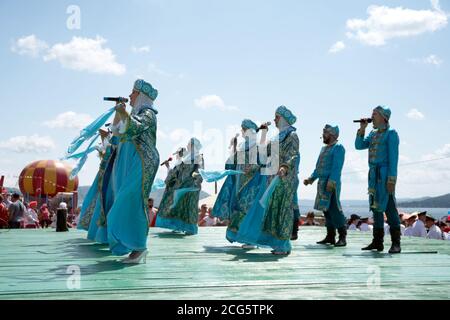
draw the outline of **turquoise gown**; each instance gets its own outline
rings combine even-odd
[[[118,141],[117,137],[112,137],[110,140],[110,144],[106,149],[103,155],[98,172],[83,202],[80,214],[79,223],[77,227],[79,229],[88,231],[87,239],[103,244],[108,244],[107,232],[106,229],[106,214],[112,206],[113,200],[112,186],[110,182],[111,170],[115,158]]]
[[[147,202],[155,176],[159,166],[159,154],[156,148],[157,111],[149,106],[143,106],[138,113],[130,115],[127,120],[125,132],[120,135],[120,141],[111,174],[111,186],[114,201],[106,216],[107,234],[110,249],[114,255],[124,255],[134,251],[142,251],[147,249],[147,238],[149,227]]]
[[[260,167],[258,159],[258,148],[256,143],[251,143],[247,140],[241,150],[234,154],[232,161],[228,161],[225,167],[226,170],[233,170],[242,171],[244,174],[228,176],[223,185],[218,195],[212,211],[212,215],[223,220],[228,220],[229,222],[226,233],[226,239],[231,243],[239,241],[237,235],[239,228],[247,213],[253,204],[258,195],[262,179]],[[244,161],[237,161],[238,157],[242,157]]]
[[[275,251],[290,252],[291,250],[290,238],[292,233],[294,212],[295,205],[294,201],[299,183],[298,174],[298,169],[300,161],[299,144],[299,140],[294,127],[290,126],[278,134],[279,148],[279,165],[287,168],[287,175],[280,179],[277,174],[271,175],[263,175],[260,181],[261,187],[258,191],[257,198],[260,201],[254,201],[249,211],[242,222],[238,232],[236,240],[241,243],[246,243],[261,246],[272,247]],[[271,149],[271,144],[269,144],[267,153],[270,157]]]
[[[199,196],[203,179],[199,173],[199,169],[202,169],[204,165],[202,156],[198,154],[189,159],[184,160],[169,171],[168,175],[165,181],[166,188],[161,201],[155,225],[157,227],[169,229],[175,231],[180,231],[188,234],[193,235],[198,233],[198,208]],[[177,203],[174,203],[175,191],[187,188],[197,191],[188,192],[181,196]]]

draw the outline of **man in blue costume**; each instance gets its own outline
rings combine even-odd
[[[346,238],[347,232],[346,223],[346,219],[343,213],[340,201],[341,183],[341,174],[344,163],[345,155],[345,150],[343,146],[338,143],[339,131],[339,126],[332,126],[327,124],[323,130],[323,141],[325,145],[321,151],[314,171],[310,178],[306,179],[304,182],[305,185],[313,184],[315,180],[319,179],[317,189],[317,194],[314,209],[324,212],[327,230],[327,234],[324,240],[317,242],[319,244],[330,244],[336,247],[341,247],[346,246]],[[337,244],[335,239],[336,233],[336,229],[338,230],[339,238]]]
[[[369,196],[370,208],[373,212],[374,218],[373,240],[371,244],[361,250],[372,250],[383,251],[384,227],[384,211],[386,214],[388,223],[390,227],[390,231],[392,243],[389,253],[401,253],[400,240],[401,236],[400,221],[398,211],[396,207],[395,190],[397,179],[397,173],[399,154],[399,137],[396,131],[390,127],[389,122],[391,115],[391,110],[387,107],[383,106],[379,106],[373,110],[372,118],[374,130],[365,138],[365,131],[369,122],[365,119],[361,119],[361,125],[356,137],[355,146],[357,150],[369,149]]]
[[[147,238],[149,227],[147,202],[156,173],[159,167],[159,154],[156,148],[157,111],[152,104],[157,97],[158,92],[151,84],[141,80],[137,80],[130,95],[130,103],[132,110],[130,114],[126,111],[126,106],[120,102],[116,107],[116,117],[113,123],[112,131],[119,139],[116,158],[113,165],[111,175],[112,190],[114,197],[114,202],[106,217],[109,247],[114,255],[124,255],[130,253],[129,257],[123,260],[124,263],[139,263],[147,257]]]

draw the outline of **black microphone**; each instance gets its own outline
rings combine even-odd
[[[171,156],[170,158],[163,162],[160,166],[163,166],[167,164],[173,160]]]
[[[128,98],[120,97],[104,97],[103,100],[106,101],[111,101],[119,103],[128,103],[129,99]]]
[[[272,124],[270,123],[272,122],[267,122],[263,124],[255,131],[258,132],[263,129],[264,129]]]
[[[352,122],[356,123],[360,123],[364,122],[371,123],[374,121],[370,118],[365,118],[367,119],[355,120]]]

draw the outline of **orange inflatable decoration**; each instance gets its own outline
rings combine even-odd
[[[46,196],[52,197],[61,192],[72,192],[77,190],[78,186],[78,177],[71,180],[69,179],[72,168],[71,166],[60,161],[50,160],[39,160],[30,164],[23,169],[19,177],[19,188],[23,194],[27,194],[33,197]]]

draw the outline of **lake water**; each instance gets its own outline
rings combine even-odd
[[[450,208],[398,208],[399,212],[411,213],[417,211],[426,211],[430,214],[437,219],[440,219],[445,216],[448,216]],[[351,214],[356,214],[362,216],[367,216],[372,217],[372,213],[369,210],[368,206],[347,206],[343,205],[343,209],[345,217],[350,217]],[[300,205],[300,211],[302,215],[306,215],[308,212],[313,211],[313,205]]]

